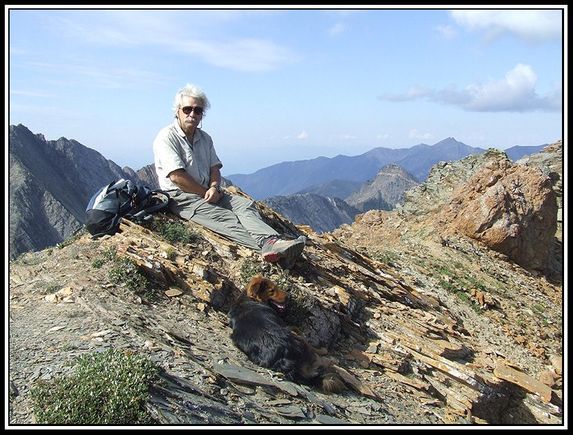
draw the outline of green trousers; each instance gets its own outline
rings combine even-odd
[[[169,192],[170,198],[169,207],[172,212],[184,219],[189,220],[204,226],[215,232],[224,236],[237,243],[248,247],[256,251],[260,252],[263,241],[270,236],[278,236],[277,232],[263,221],[253,201],[242,196],[225,193],[221,199],[216,204],[208,203],[199,195],[178,190]]]

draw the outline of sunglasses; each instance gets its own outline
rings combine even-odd
[[[184,106],[186,107],[181,107],[181,111],[182,110],[184,114],[188,115],[192,112],[193,112],[198,115],[202,115],[204,113],[204,109],[203,107],[191,106]]]

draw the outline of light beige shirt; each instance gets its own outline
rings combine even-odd
[[[160,130],[153,143],[153,147],[155,167],[161,189],[166,191],[180,188],[167,177],[171,172],[178,169],[183,169],[197,182],[205,188],[209,187],[210,175],[210,169],[214,166],[223,166],[214,149],[212,138],[206,133],[200,129],[196,129],[192,144],[187,138],[176,118],[172,124]]]

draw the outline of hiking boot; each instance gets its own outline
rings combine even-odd
[[[272,237],[266,240],[261,248],[263,260],[272,263],[277,262],[280,260],[286,260],[287,263],[293,263],[302,252],[304,248],[306,240],[304,236],[301,236],[294,240],[284,240],[277,237]]]

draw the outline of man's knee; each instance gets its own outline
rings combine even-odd
[[[240,196],[237,196],[233,197],[231,202],[233,209],[237,210],[238,209],[244,210],[249,209],[256,211],[257,211],[255,203],[252,199],[250,199]]]

